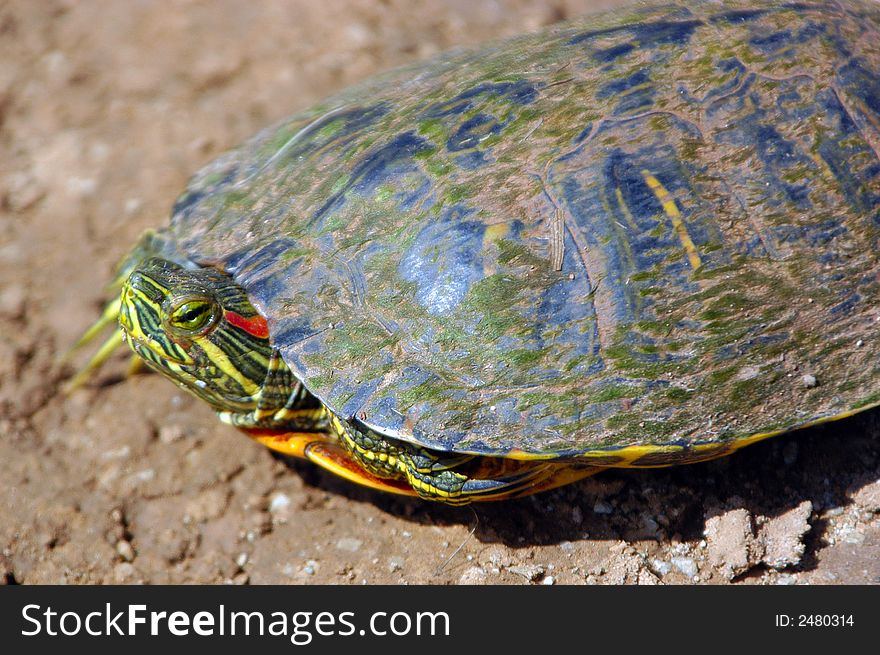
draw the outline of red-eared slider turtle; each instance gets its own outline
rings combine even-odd
[[[120,294],[97,327],[117,319],[129,344],[148,364],[212,405],[222,418],[275,449],[310,459],[363,484],[452,503],[522,495],[578,479],[603,467],[656,467],[714,458],[783,431],[844,416],[880,403],[880,6],[866,2],[680,2],[591,16],[483,49],[450,54],[367,81],[256,135],[197,174],[174,206],[170,226],[145,236],[120,267]],[[114,335],[97,360],[123,339]]]

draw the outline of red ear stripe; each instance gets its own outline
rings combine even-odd
[[[239,314],[231,311],[224,311],[225,319],[231,324],[241,329],[258,338],[268,338],[269,334],[267,322],[262,316],[256,315],[250,318],[246,318]]]

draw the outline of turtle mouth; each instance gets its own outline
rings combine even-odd
[[[123,331],[133,351],[144,360],[151,364],[177,370],[185,366],[190,366],[195,363],[191,358],[175,356],[166,349],[160,341],[151,338],[145,335],[141,336],[136,336],[124,330]]]

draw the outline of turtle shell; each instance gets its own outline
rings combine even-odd
[[[593,15],[479,50],[456,52],[367,81],[259,134],[197,174],[174,207],[170,234],[191,260],[229,272],[267,318],[274,343],[306,387],[337,414],[384,434],[443,450],[528,458],[596,455],[631,446],[730,444],[849,413],[880,402],[880,156],[880,7],[866,3],[683,2]]]

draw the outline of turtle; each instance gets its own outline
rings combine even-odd
[[[867,2],[675,1],[589,15],[512,39],[449,53],[368,79],[262,131],[195,174],[173,206],[169,225],[146,233],[118,266],[114,297],[79,346],[113,323],[119,326],[73,382],[82,383],[124,340],[144,363],[210,404],[221,419],[278,452],[310,460],[356,483],[451,504],[506,499],[549,489],[613,467],[660,467],[710,460],[775,435],[880,405],[880,6]]]

